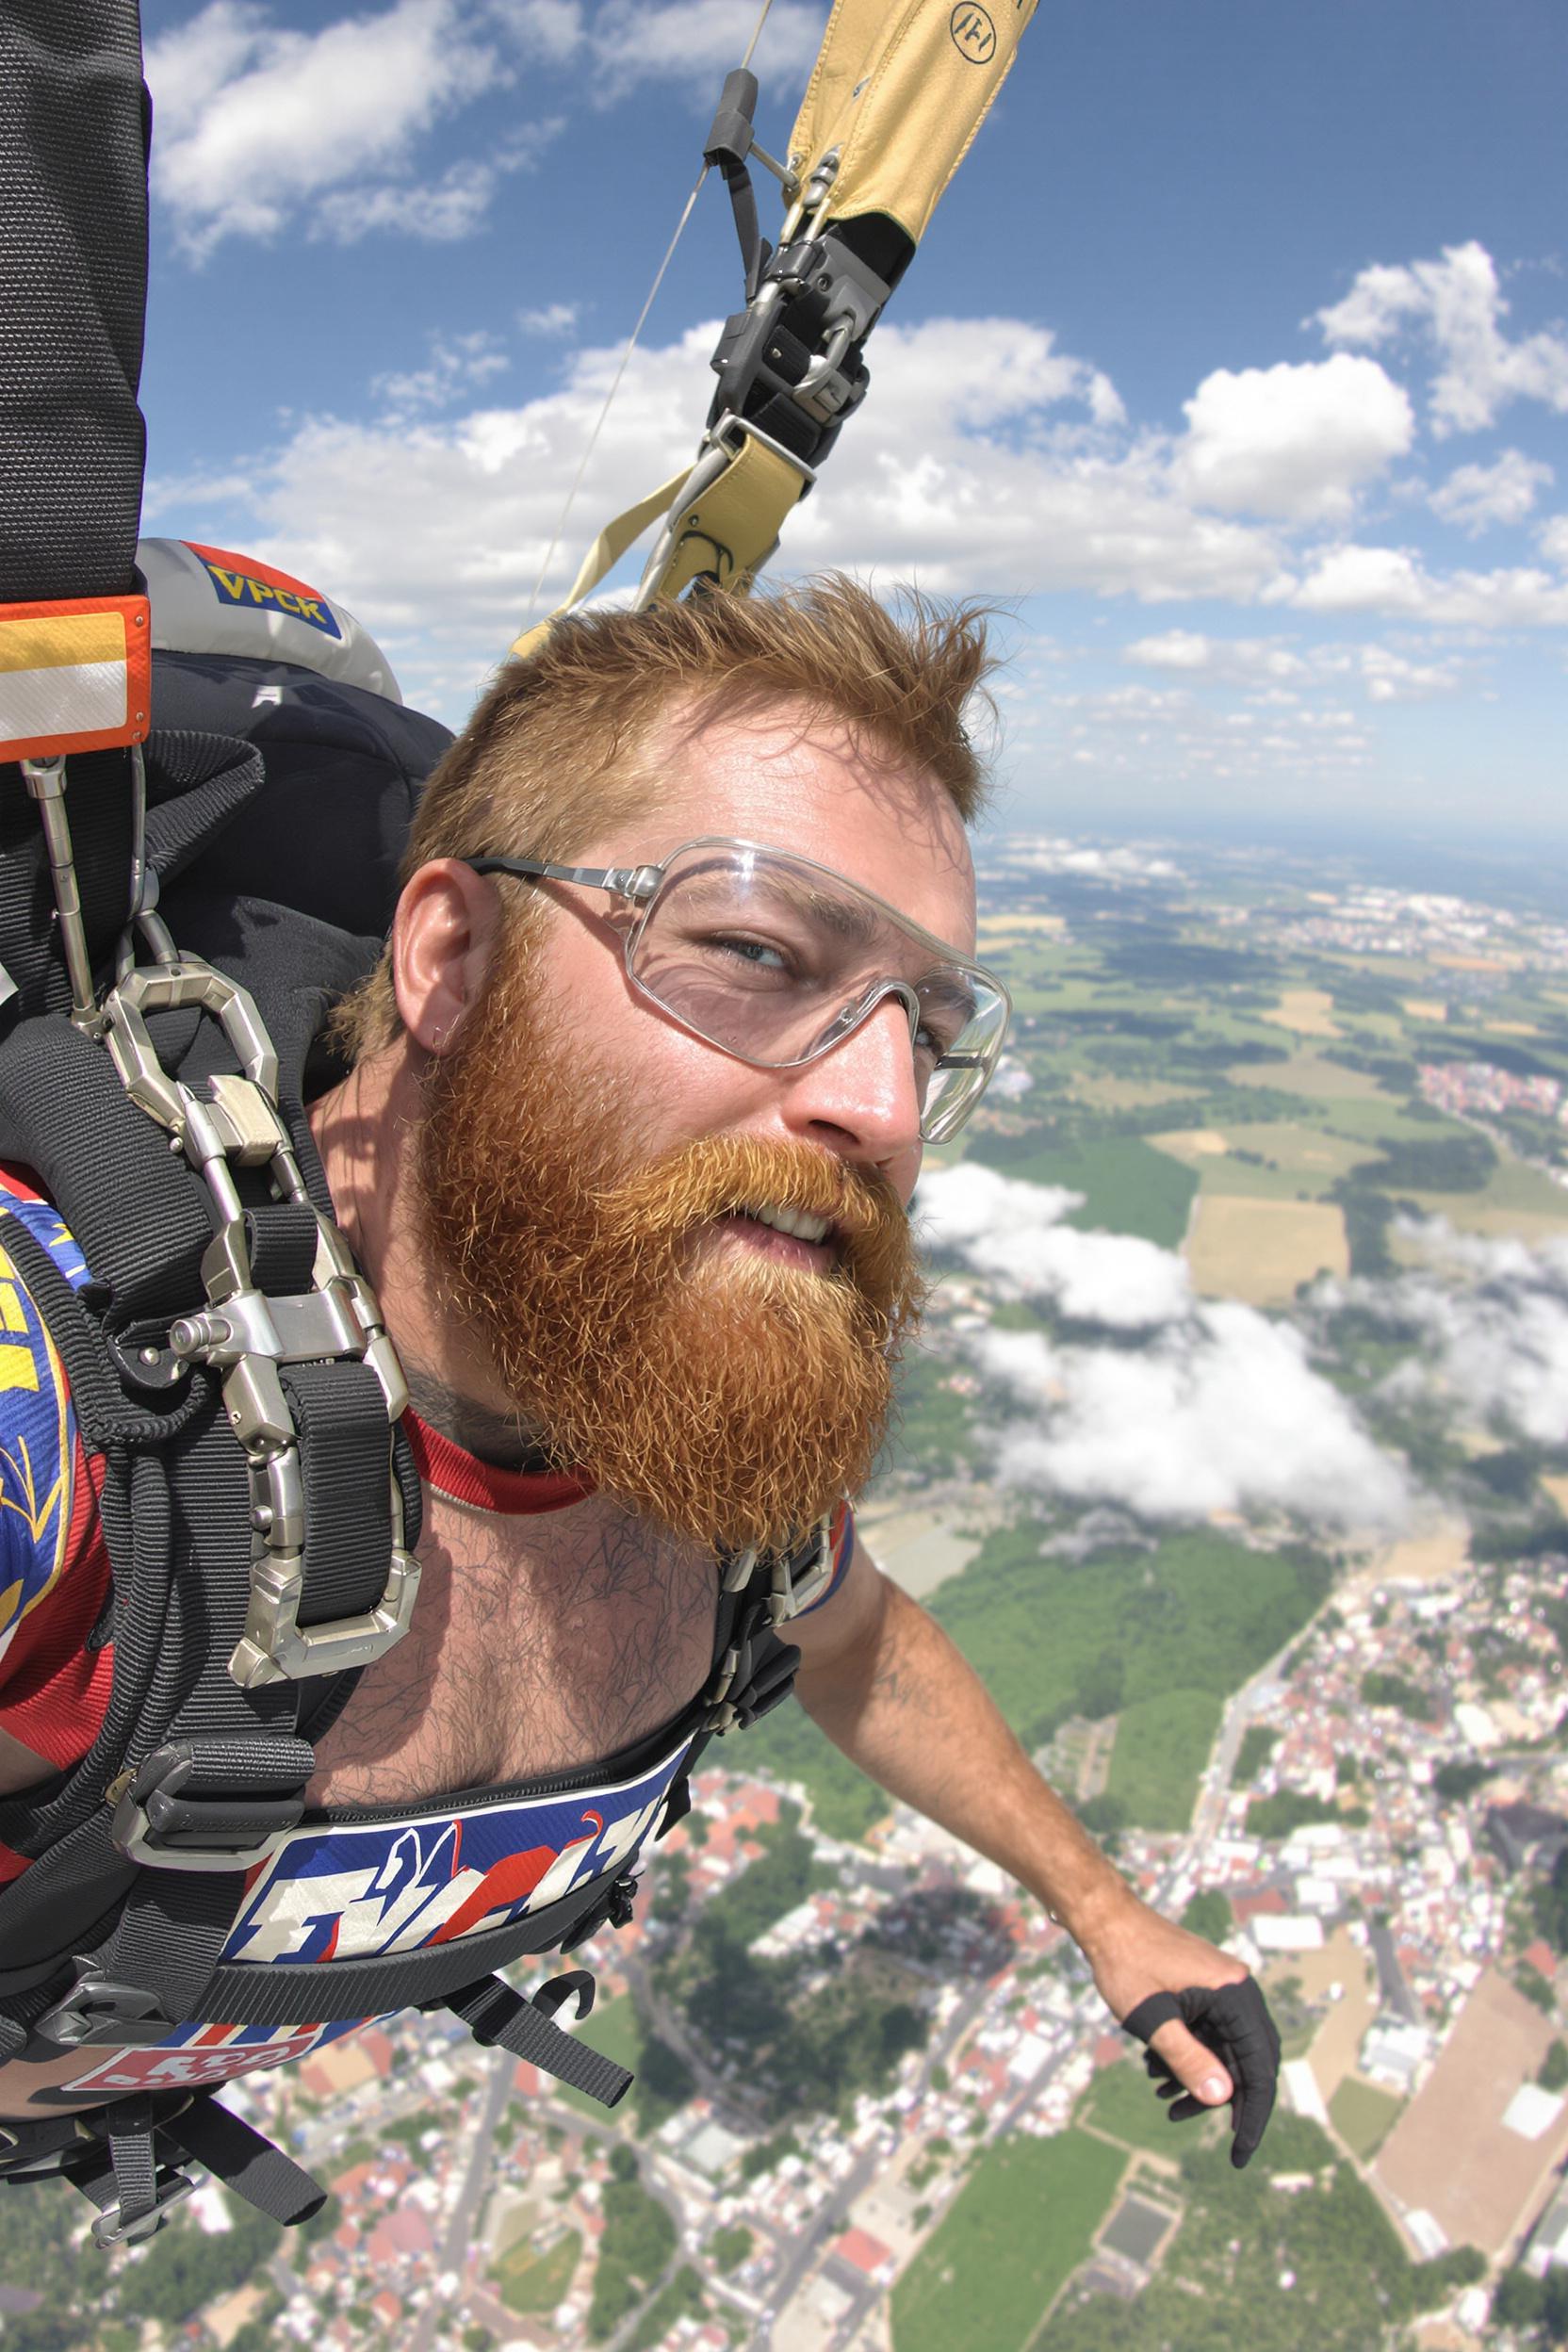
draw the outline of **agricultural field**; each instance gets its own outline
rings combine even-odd
[[[894,2287],[892,2301],[893,2352],[1024,2352],[1054,2297],[1088,2250],[1093,2234],[1109,2210],[1127,2161],[1123,2150],[1075,2130],[1053,2139],[1014,2138],[988,2149],[950,2211]]]

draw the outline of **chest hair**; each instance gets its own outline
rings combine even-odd
[[[700,1689],[710,1672],[718,1577],[712,1555],[663,1534],[600,1496],[538,1517],[481,1511],[427,1490],[421,1588],[413,1625],[402,1642],[366,1673],[342,1716],[320,1744],[312,1804],[384,1804],[580,1768],[595,1762],[673,1718]]]

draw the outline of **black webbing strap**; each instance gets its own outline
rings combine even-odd
[[[154,2143],[154,2102],[151,2095],[142,2091],[113,2102],[105,2117],[117,2208],[117,2235],[136,2235],[155,2213],[158,2202],[157,2162]]]
[[[208,2094],[196,2097],[164,2129],[163,2135],[252,2205],[285,2226],[294,2226],[311,2217],[325,2203],[327,2194],[312,2178],[258,2132]]]
[[[0,474],[5,483],[6,529],[0,536],[0,600],[14,602],[120,595],[131,590],[144,462],[144,433],[136,397],[141,359],[147,263],[146,119],[136,0],[8,0],[0,15]]]
[[[581,2044],[554,2024],[548,2012],[575,1993],[580,2017],[592,2004],[593,1980],[584,1970],[574,1970],[526,1998],[494,1976],[448,1997],[442,2004],[462,2018],[482,2047],[498,2046],[608,2108],[616,2106],[634,2079],[630,2072],[604,2055]]]
[[[391,1432],[384,1396],[373,1373],[367,1366],[340,1362],[286,1365],[279,1376],[295,1421],[305,1484],[304,1594],[299,1620],[306,1625],[369,1612],[379,1601],[386,1584],[391,1544]]]
[[[193,1171],[174,1167],[166,1134],[129,1100],[105,1048],[61,1019],[46,1016],[22,1023],[0,1050],[0,1135],[7,1151],[30,1164],[77,1242],[97,1282],[110,1289],[116,1320],[170,1319],[205,1302],[199,1264],[214,1232],[204,1189]]]

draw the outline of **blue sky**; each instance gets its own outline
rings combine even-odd
[[[1568,172],[1563,126],[1568,14],[1556,0],[1043,0],[1012,76],[870,347],[873,390],[788,532],[774,576],[828,564],[1006,601],[1003,822],[1072,826],[1315,820],[1348,840],[1365,827],[1568,837]],[[261,553],[350,604],[387,646],[409,697],[458,722],[522,617],[611,372],[694,178],[719,82],[750,36],[755,0],[393,0],[349,9],[286,0],[143,0],[155,116],[153,291],[143,392],[150,431],[148,528]],[[592,462],[547,586],[560,595],[597,526],[695,451],[715,322],[738,301],[738,266],[723,188],[709,182]],[[782,151],[826,10],[817,0],[776,0],[758,55],[762,142]]]

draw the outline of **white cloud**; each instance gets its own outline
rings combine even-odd
[[[969,1265],[996,1281],[1005,1296],[1045,1298],[1068,1317],[1128,1331],[1164,1324],[1189,1315],[1195,1299],[1183,1260],[1141,1237],[1077,1230],[1059,1221],[1083,1202],[1070,1191],[1016,1182],[974,1162],[926,1176],[919,1189],[918,1217],[921,1233],[929,1245],[961,1255]]]
[[[1396,1374],[1396,1395],[1423,1394],[1472,1426],[1495,1421],[1542,1445],[1560,1445],[1568,1427],[1568,1241],[1496,1240],[1457,1233],[1440,1219],[1403,1225],[1403,1233],[1421,1247],[1430,1266],[1386,1281],[1319,1284],[1315,1297],[1329,1308],[1348,1299],[1399,1330],[1418,1329],[1424,1344]]]
[[[1011,835],[988,846],[982,869],[987,873],[1026,871],[1035,874],[1054,874],[1099,878],[1139,885],[1184,879],[1181,869],[1168,857],[1132,844],[1100,847],[1063,838]],[[1076,1206],[1078,1195],[1063,1196]]]
[[[571,333],[579,323],[580,305],[576,302],[556,302],[543,307],[526,308],[518,312],[516,321],[520,329],[529,335],[555,339]]]
[[[646,0],[606,0],[592,23],[592,43],[600,99],[611,102],[651,81],[694,84],[708,98],[715,97],[722,76],[744,55],[759,15],[753,0],[667,0],[663,6]],[[775,90],[781,79],[803,83],[820,47],[827,10],[806,0],[774,0],[752,63],[766,86]]]
[[[507,371],[512,363],[489,331],[478,330],[466,335],[433,337],[430,361],[422,369],[388,373],[374,379],[372,388],[393,415],[441,408],[468,394],[472,387]]]
[[[1355,492],[1410,449],[1415,429],[1409,398],[1375,361],[1338,352],[1326,362],[1211,373],[1184,405],[1189,433],[1175,453],[1173,474],[1195,502],[1217,509],[1300,520],[1346,520],[1353,510]]]
[[[1144,596],[1247,595],[1278,574],[1279,549],[1267,536],[1228,519],[1192,514],[1163,479],[1158,455],[1140,443],[1122,457],[1085,449],[1062,412],[1091,413],[1102,397],[1096,372],[1023,321],[996,319],[884,326],[876,336],[875,423],[849,428],[820,489],[791,521],[780,572],[838,564],[900,578],[915,574],[932,591],[1003,593],[1070,586]],[[253,473],[253,550],[318,578],[383,633],[433,629],[468,663],[471,682],[514,633],[560,515],[561,485],[574,475],[620,352],[609,349],[577,351],[556,389],[524,403],[436,418],[397,415],[369,422],[312,418]],[[571,530],[556,554],[547,590],[559,593],[578,564],[580,538],[695,453],[717,324],[702,324],[669,346],[638,351],[583,482]]]
[[[1516,449],[1509,449],[1490,465],[1472,464],[1457,468],[1432,495],[1429,503],[1439,515],[1476,535],[1493,524],[1518,524],[1533,510],[1538,492],[1551,484],[1555,478],[1551,466],[1528,458]]]
[[[1539,543],[1543,552],[1549,560],[1568,569],[1568,513],[1552,517],[1542,526],[1539,535]]]
[[[1483,246],[1474,241],[1445,249],[1440,260],[1422,260],[1406,267],[1374,266],[1361,271],[1347,297],[1315,315],[1329,342],[1378,348],[1392,342],[1408,327],[1416,326],[1436,348],[1440,364],[1431,390],[1433,430],[1439,436],[1488,427],[1504,405],[1515,399],[1531,399],[1568,412],[1568,338],[1547,331],[1511,342],[1502,330],[1511,306],[1502,296],[1495,263]]]
[[[1181,1258],[1135,1237],[1073,1231],[1059,1222],[1078,1197],[1008,1179],[976,1165],[963,1164],[923,1179],[917,1204],[923,1233],[1010,1296],[1039,1298],[1074,1321],[1102,1324],[1108,1339],[1062,1344],[1041,1333],[985,1331],[969,1342],[979,1369],[1028,1413],[994,1432],[997,1477],[1004,1483],[1087,1501],[1109,1501],[1149,1518],[1192,1519],[1218,1511],[1290,1513],[1310,1522],[1344,1527],[1384,1527],[1400,1522],[1410,1499],[1404,1474],[1375,1444],[1344,1398],[1314,1370],[1301,1333],[1235,1302],[1199,1303]]]
[[[332,191],[357,185],[369,204],[392,185],[374,175],[402,173],[417,137],[492,83],[500,69],[496,51],[466,24],[457,0],[402,0],[374,15],[345,18],[310,34],[277,27],[264,8],[237,0],[216,0],[194,18],[149,45],[145,63],[158,120],[152,166],[154,190],[170,204],[188,250],[203,254],[227,234],[272,237],[302,207],[308,218]],[[436,186],[430,200],[443,224],[473,201],[471,181]]]
[[[1451,627],[1494,629],[1512,627],[1559,627],[1568,624],[1568,584],[1530,567],[1503,568],[1485,573],[1461,571],[1443,577],[1430,576],[1412,550],[1348,545],[1325,551],[1305,580],[1289,582],[1282,594],[1299,610],[1321,614],[1378,612]]]
[[[1216,643],[1200,633],[1177,629],[1134,642],[1123,649],[1122,658],[1126,662],[1179,672],[1196,672],[1209,669],[1215,661]]]
[[[1158,636],[1136,640],[1122,649],[1123,662],[1235,682],[1263,681],[1272,686],[1307,678],[1310,663],[1282,639],[1214,638],[1184,629],[1174,629]]]
[[[1361,650],[1361,667],[1368,697],[1375,704],[1430,700],[1456,692],[1461,675],[1453,663],[1414,662],[1384,645],[1367,645]]]

